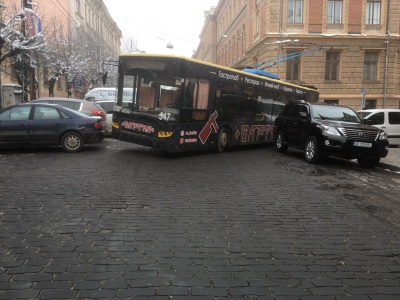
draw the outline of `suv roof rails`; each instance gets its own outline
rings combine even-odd
[[[304,103],[307,101],[303,100],[291,100],[290,103]]]

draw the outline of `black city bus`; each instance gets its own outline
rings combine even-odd
[[[181,152],[214,149],[219,153],[232,146],[268,143],[273,142],[273,122],[285,103],[292,100],[318,101],[319,93],[313,89],[262,76],[264,73],[257,70],[242,71],[180,56],[136,53],[121,55],[119,59],[118,74],[117,98],[112,121],[112,138],[149,147],[165,152]],[[132,97],[129,101],[122,95],[128,88],[132,90]]]

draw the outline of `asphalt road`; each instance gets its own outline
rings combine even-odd
[[[179,155],[165,155],[146,148],[108,139],[104,143],[87,147],[81,153],[68,154],[59,149],[0,150],[0,299],[188,299],[224,299],[351,299],[375,300],[400,298],[400,236],[399,209],[400,175],[381,168],[371,170],[361,169],[355,162],[329,159],[322,165],[310,165],[305,162],[300,152],[276,153],[272,147],[255,147],[218,154],[210,152]]]

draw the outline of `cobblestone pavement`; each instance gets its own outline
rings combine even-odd
[[[386,167],[386,168],[400,173],[400,147],[390,147],[389,150],[387,157],[383,158],[380,163],[381,167]]]
[[[385,170],[364,170],[352,164],[341,164],[334,160],[316,168],[294,154],[281,155],[269,147],[233,151],[221,154],[207,153],[178,155],[163,155],[149,149],[107,139],[103,144],[86,147],[82,153],[68,154],[58,149],[0,150],[0,299],[189,299],[327,299],[382,300],[400,298],[400,227],[359,207],[360,199],[370,193],[365,187],[369,178],[383,178]],[[392,179],[399,175],[394,172],[385,184],[378,180],[374,188],[376,194],[399,194],[400,189]]]

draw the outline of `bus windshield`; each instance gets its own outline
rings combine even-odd
[[[128,102],[125,98],[121,104],[117,102],[117,106],[121,106],[121,110],[125,112],[152,115],[162,120],[169,121],[178,121],[182,95],[182,83],[184,80],[179,77],[175,77],[168,75],[165,68],[155,67],[151,68],[151,65],[147,67],[143,66],[139,68],[124,69],[125,71],[123,85],[124,89],[129,88],[133,90],[133,98]]]

